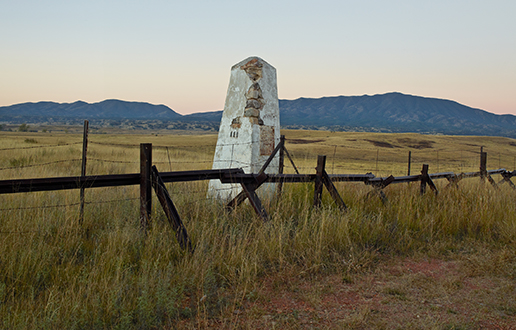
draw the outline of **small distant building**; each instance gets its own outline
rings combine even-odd
[[[280,139],[280,124],[276,69],[259,57],[250,57],[233,66],[221,121],[213,165],[213,169],[241,168],[247,173],[257,173],[279,143]],[[241,190],[241,186],[237,184],[223,184],[218,180],[211,180],[209,184],[208,197],[228,201],[235,197]],[[279,154],[274,159],[267,168],[266,173],[279,173]],[[257,192],[270,191],[274,188],[274,184],[264,184]]]

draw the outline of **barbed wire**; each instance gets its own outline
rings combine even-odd
[[[167,148],[171,149],[184,148],[206,148],[223,147],[234,146],[247,145],[260,144],[259,140],[254,142],[246,142],[226,144],[204,145],[173,145],[169,146],[157,145],[152,145],[152,149],[167,149]],[[133,148],[139,148],[141,145],[133,144],[125,144],[109,143],[103,142],[89,141],[90,144],[106,145],[111,146],[115,146]]]
[[[51,145],[42,145],[38,146],[22,147],[1,148],[0,147],[0,151],[14,150],[29,149],[40,148],[55,147],[66,146],[71,145],[82,144],[82,142],[76,142],[72,143],[61,144]]]
[[[71,159],[67,160],[61,160],[44,163],[34,164],[25,165],[6,167],[0,168],[0,170],[7,170],[23,168],[34,167],[50,165],[60,163],[68,162],[81,161],[81,159]]]
[[[137,161],[131,161],[115,160],[111,160],[96,158],[87,158],[87,160],[96,161],[104,162],[117,163],[139,164],[141,162]]]
[[[77,203],[67,204],[47,205],[41,206],[19,207],[5,208],[0,208],[0,211],[10,211],[27,210],[42,209],[53,208],[68,207],[80,205],[80,202]]]
[[[153,164],[200,164],[213,163],[213,161],[211,160],[207,160],[205,161],[153,161]],[[95,161],[106,162],[117,163],[138,164],[141,162],[137,161],[130,161],[116,160],[112,160],[97,158],[88,158],[88,160]],[[239,161],[240,160],[218,160],[215,162],[231,163],[231,162],[240,164],[245,166],[249,166],[253,165],[252,163]]]
[[[68,207],[77,206],[81,204],[80,202],[75,202],[77,203],[62,204],[50,205],[36,206],[22,207],[0,208],[0,211],[12,211],[25,210],[44,209],[55,208]],[[102,204],[119,202],[124,201],[138,200],[141,198],[136,197],[134,198],[117,199],[111,200],[89,201],[85,201],[84,203],[85,205],[98,204]]]
[[[111,143],[101,142],[93,141],[89,140],[88,143],[90,144],[105,145],[112,146],[116,146],[133,148],[139,147],[139,145],[127,144],[123,144]]]
[[[359,146],[361,147],[347,145],[337,144],[320,143],[307,141],[307,143],[302,143],[290,142],[294,145],[303,144],[316,144],[320,146],[324,146],[338,148],[362,150],[369,150],[373,151],[375,150],[394,151],[397,149],[404,149],[404,147],[393,146],[391,147],[371,147]],[[153,145],[153,148],[159,149],[161,148],[166,149],[189,148],[196,148],[194,149],[202,148],[225,147],[258,144],[259,140],[254,142],[247,142],[226,144],[206,145],[175,145],[169,146]],[[74,142],[72,143],[67,143],[63,144],[61,143],[53,145],[47,145],[23,147],[0,148],[0,151],[27,149],[39,148],[56,147],[81,144],[83,142]],[[114,146],[130,148],[136,148],[140,145],[112,143],[92,141],[88,141],[88,143],[92,144]],[[462,151],[478,154],[481,152],[479,151],[464,149]],[[410,148],[412,149],[416,149],[415,151],[425,152],[419,148]],[[286,144],[288,143],[289,139],[286,139]],[[426,149],[434,149],[432,148],[423,148]],[[289,141],[297,141],[293,139]],[[435,149],[431,151],[439,151]],[[432,150],[426,150],[427,152]]]
[[[86,205],[91,204],[100,204],[113,203],[117,202],[126,201],[138,200],[141,198],[137,197],[132,197],[134,198],[116,199],[115,200],[91,201],[85,202]]]
[[[333,144],[313,142],[313,143],[307,142],[309,143],[299,143],[291,142],[291,144],[296,145],[301,145],[316,144],[320,146],[338,147],[343,148],[369,150],[389,150],[393,151],[398,149],[400,151],[406,151],[406,148],[408,148],[412,151],[421,151],[425,150],[430,151],[437,151],[439,150],[433,147],[424,148],[426,147],[416,148],[412,147],[391,145],[392,146],[381,146],[371,147],[359,146],[361,147],[339,144]],[[462,150],[464,151],[476,153],[481,153],[479,151],[464,149]],[[471,146],[471,148],[478,148],[481,146]],[[286,138],[286,142],[290,141]],[[296,139],[290,140],[295,141]],[[382,142],[381,140],[377,142]]]
[[[22,234],[39,233],[37,234],[45,233],[45,234],[50,232],[47,230],[34,230],[30,231],[0,231],[0,234]],[[63,232],[67,233],[74,232],[78,232],[84,230],[81,228],[69,228],[65,231]],[[60,232],[62,233],[63,231],[61,230]]]
[[[344,167],[341,161],[358,161],[375,162],[380,165],[368,170],[370,171],[385,171],[386,163],[398,167],[405,162],[395,158],[401,157],[401,152],[407,149],[395,150],[398,148],[366,147],[358,147],[346,145],[322,143],[312,142],[315,144],[334,148],[333,152],[333,156],[329,156],[330,161],[333,157],[332,167]],[[479,152],[465,149],[461,151],[460,159],[444,160],[439,160],[439,152],[443,158],[448,154],[453,153],[453,151],[441,151],[435,150],[419,150],[411,151],[412,155],[411,160],[412,164],[427,163],[437,159],[437,164],[433,163],[433,166],[439,169],[441,167],[459,166],[462,168],[476,167],[476,161],[472,164],[470,164],[476,157]],[[198,146],[186,145],[178,146],[153,146],[153,148],[166,148],[169,161],[154,161],[155,164],[207,164],[212,163],[212,160],[197,161],[175,160],[170,159],[169,149],[186,148],[212,148],[213,145]],[[356,157],[347,157],[341,152],[337,153],[337,149],[352,149],[370,151],[377,150],[377,157],[373,156],[367,159]],[[45,166],[59,163],[80,161],[82,159],[68,159],[36,164],[32,164],[3,167],[0,170],[9,170],[33,167]],[[232,164],[229,166],[239,166],[244,167],[256,165],[252,163],[233,159],[222,159],[213,161],[213,163],[224,164]],[[126,164],[138,164],[139,161],[114,160],[98,158],[87,158],[92,161]],[[48,147],[54,147],[80,144],[81,142],[72,143],[14,148],[4,148],[0,150],[5,150],[26,149]],[[291,152],[293,158],[297,161],[306,161],[306,158],[313,153],[308,150],[301,151],[302,156],[297,156]],[[139,145],[110,143],[90,141],[90,143],[102,145],[108,145],[124,147],[137,147]],[[218,144],[217,147],[232,147],[244,145],[251,145],[259,142],[248,142],[244,143],[224,144]],[[378,156],[378,151],[388,152],[388,158]],[[304,170],[308,169],[313,170],[313,166],[300,166],[299,169]],[[501,153],[498,153],[498,163],[501,164],[500,157]],[[491,162],[496,162],[496,158],[491,158]],[[516,163],[516,156],[512,156],[514,157],[513,163]],[[464,151],[469,155],[461,155]],[[393,157],[393,152],[399,155]],[[291,165],[286,162],[286,167]],[[469,154],[474,152],[475,156]],[[503,163],[508,164],[505,159]],[[506,159],[508,155],[503,155]],[[335,161],[338,162],[336,166]]]
[[[206,145],[198,146],[192,145],[176,145],[168,146],[156,145],[152,145],[153,150],[154,149],[158,149],[177,148],[192,148],[215,147],[215,145]],[[101,142],[89,141],[90,144],[104,145],[109,146],[113,146],[129,148],[138,148],[141,146],[138,144],[123,144],[111,143]],[[247,143],[250,144],[252,143]]]
[[[209,163],[213,163],[212,159],[208,161],[153,161],[153,164],[200,164]]]

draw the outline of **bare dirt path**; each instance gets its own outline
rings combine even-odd
[[[341,274],[301,276],[288,271],[264,278],[243,300],[241,304],[227,310],[221,318],[197,320],[195,325],[189,322],[181,323],[186,328],[215,328],[230,329],[234,328],[249,329],[516,329],[516,280],[493,271],[481,270],[482,266],[468,260],[450,261],[435,259],[400,259],[384,260],[370,272],[348,275]]]

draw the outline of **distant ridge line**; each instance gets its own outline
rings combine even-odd
[[[279,100],[281,126],[285,128],[302,129],[317,129],[347,131],[409,132],[456,135],[479,135],[516,137],[516,115],[498,115],[479,109],[469,107],[452,100],[425,97],[405,94],[398,92],[391,93],[359,96],[331,96],[316,98],[300,98],[292,100]],[[87,119],[91,120],[112,121],[114,126],[121,122],[150,120],[175,123],[166,127],[187,127],[192,123],[203,123],[216,130],[220,122],[222,111],[200,112],[187,115],[181,115],[165,105],[155,105],[143,102],[132,102],[110,99],[99,102],[90,104],[83,101],[77,101],[72,103],[40,102],[30,102],[0,107],[0,123],[12,123],[45,121],[58,122],[65,119],[75,121]]]

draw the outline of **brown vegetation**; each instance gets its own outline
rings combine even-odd
[[[436,182],[441,193],[420,195],[418,184],[389,185],[385,190],[389,205],[370,195],[371,187],[356,183],[338,183],[337,187],[349,209],[343,214],[325,193],[321,209],[312,209],[313,184],[287,184],[281,197],[264,203],[272,218],[264,224],[247,204],[229,215],[218,202],[205,199],[207,182],[166,184],[195,247],[193,255],[181,250],[160,209],[156,206],[152,212],[152,225],[146,237],[139,230],[138,187],[99,188],[86,190],[86,211],[82,227],[78,223],[79,191],[63,191],[0,195],[0,328],[11,329],[57,328],[184,329],[211,328],[428,329],[513,329],[516,323],[516,193],[506,184],[499,191],[475,179],[460,181],[459,188],[444,189],[446,182]],[[286,131],[288,149],[303,173],[313,173],[317,154],[328,154],[327,170],[342,173],[364,173],[378,163],[378,172],[392,174],[405,173],[408,147],[376,149],[367,140],[402,144],[399,139],[429,140],[418,135]],[[212,135],[195,136],[113,135],[90,135],[88,174],[134,173],[139,171],[139,143],[154,143],[153,160],[161,171],[210,168],[216,137]],[[81,136],[69,134],[1,133],[0,175],[2,179],[78,175],[80,170]],[[461,168],[478,171],[478,150],[465,144],[480,144],[489,153],[488,168],[512,167],[516,149],[508,144],[514,140],[501,138],[432,136],[432,150],[413,151],[414,167],[424,162],[434,168],[459,172]],[[317,144],[289,144],[290,139],[316,140]]]

